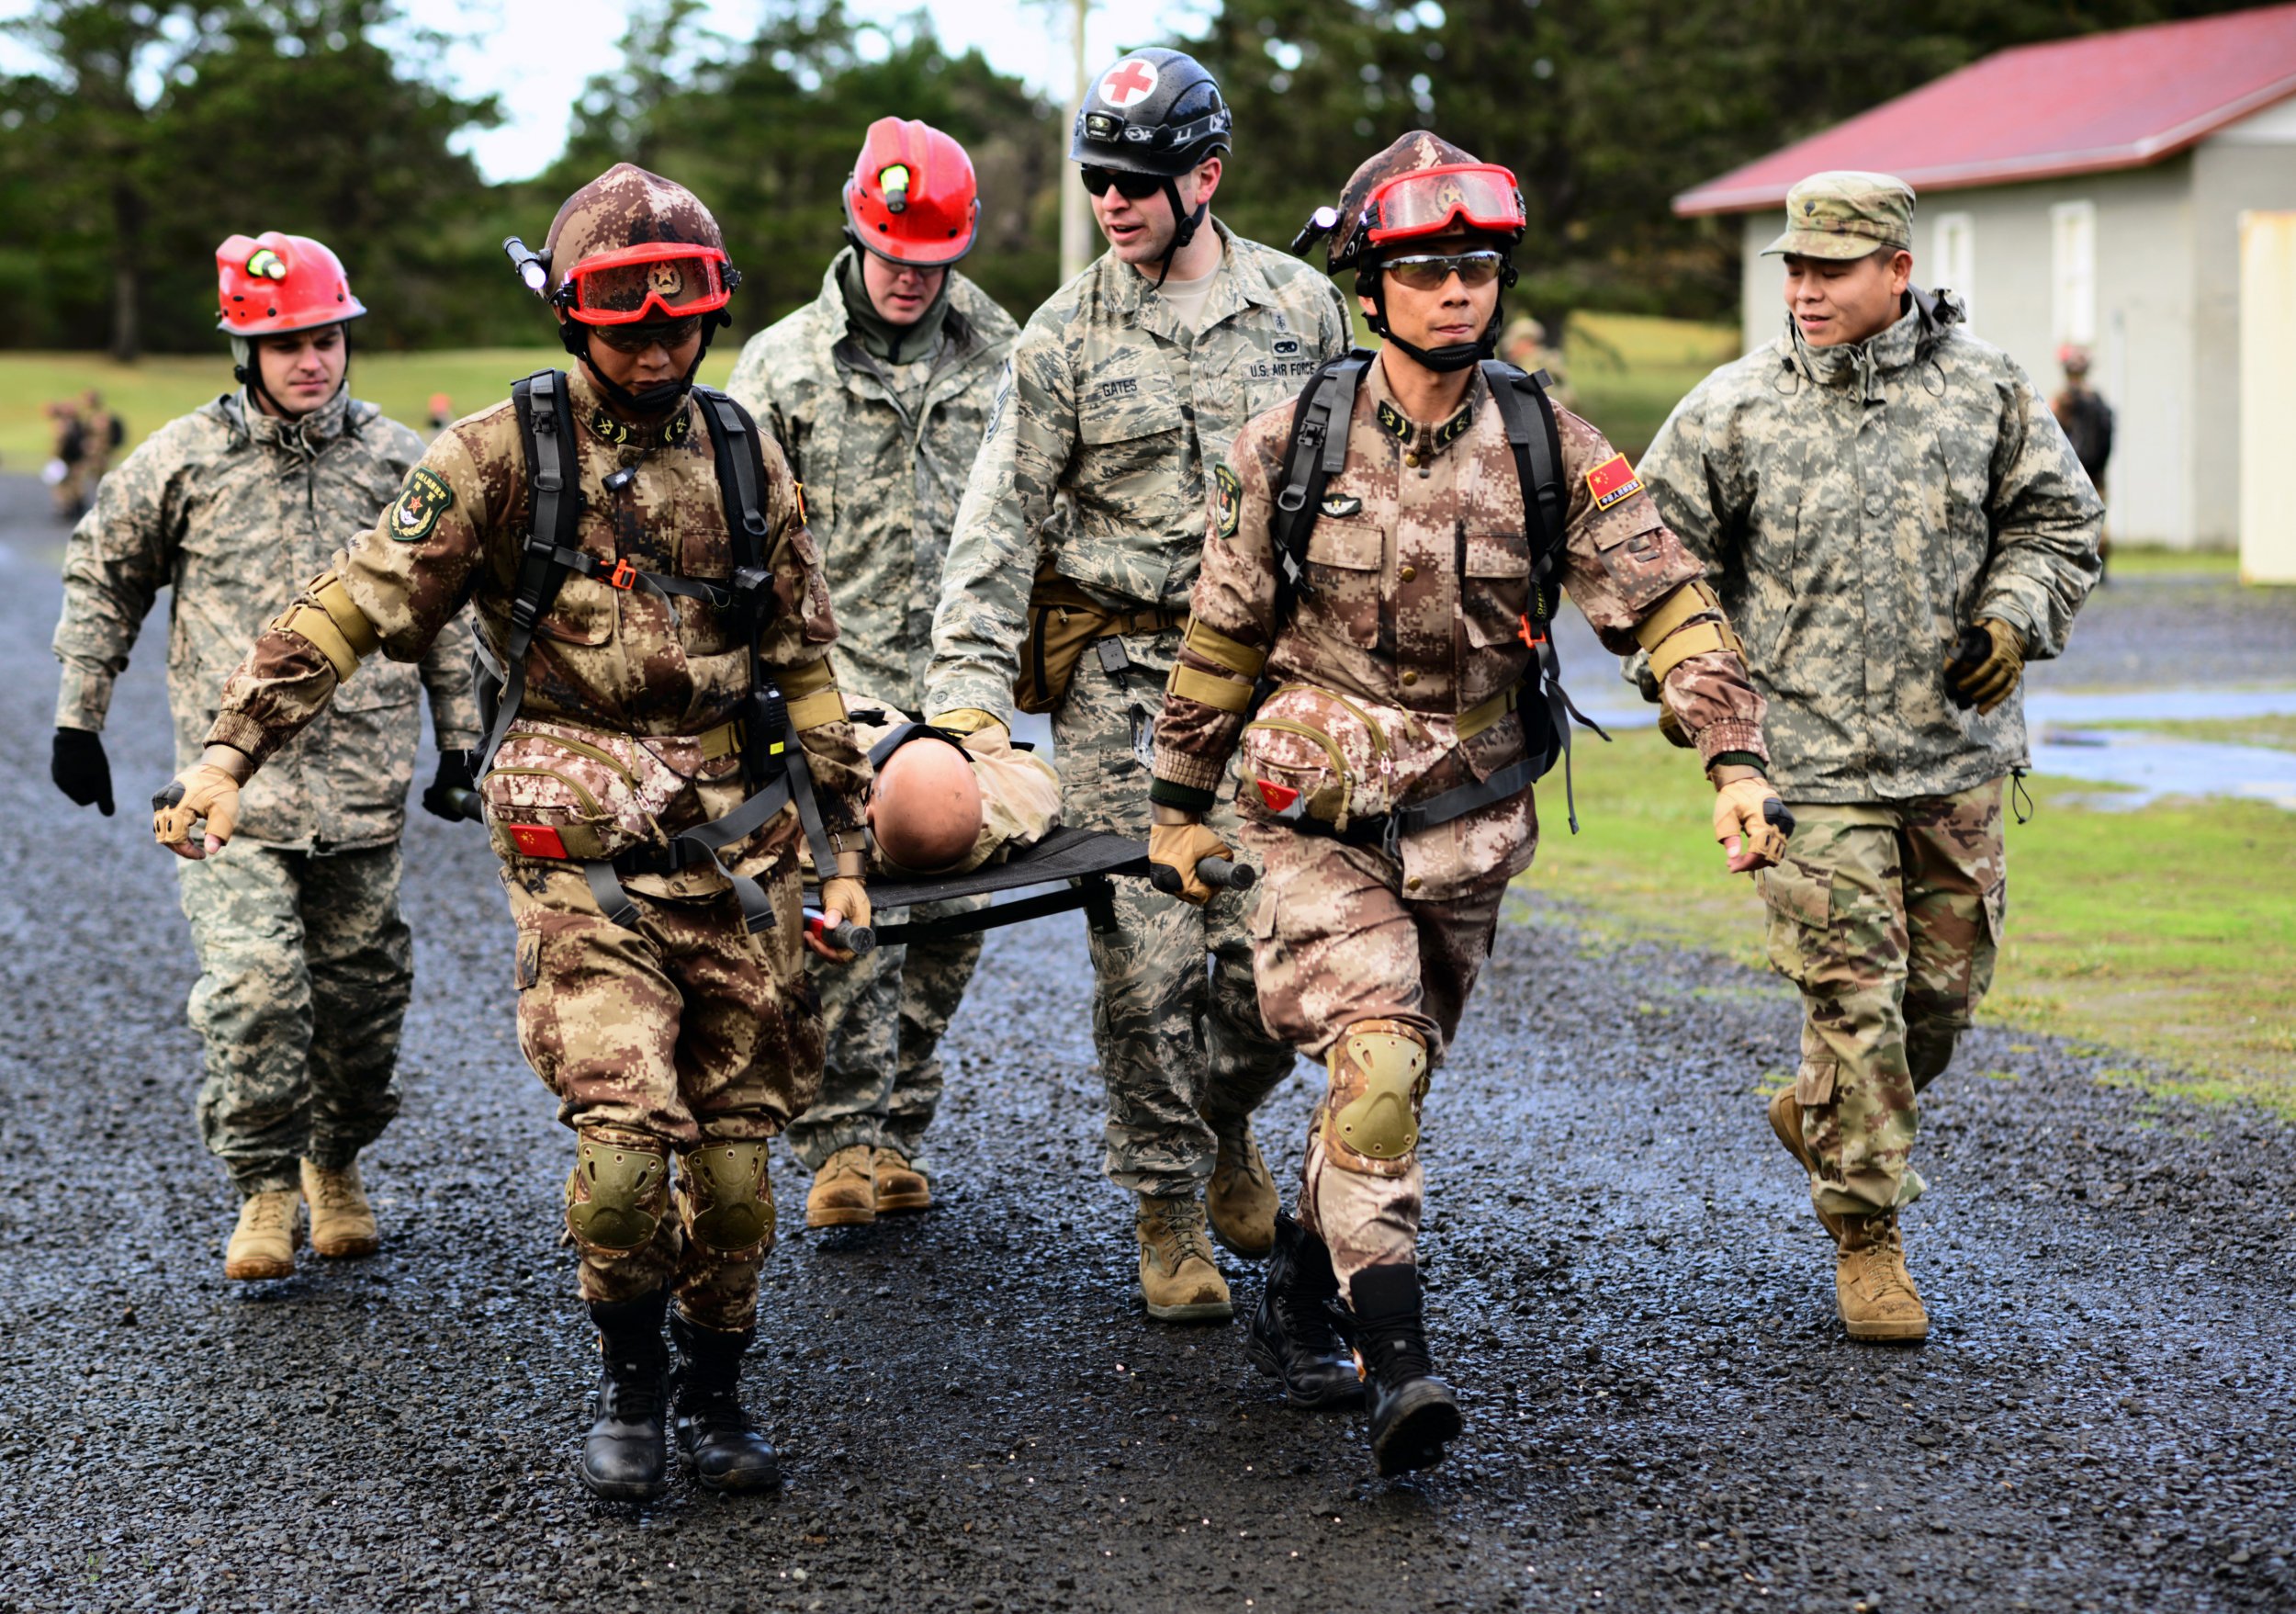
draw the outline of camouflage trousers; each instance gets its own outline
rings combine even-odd
[[[1245,922],[1253,895],[1222,891],[1201,909],[1157,892],[1144,880],[1116,880],[1109,911],[1088,925],[1088,946],[1096,976],[1093,1030],[1110,1108],[1105,1134],[1107,1173],[1121,1188],[1159,1196],[1195,1192],[1211,1175],[1219,1134],[1239,1129],[1293,1067],[1292,1052],[1262,1027]],[[1096,648],[1087,649],[1053,725],[1064,824],[1145,839],[1150,824],[1149,768],[1142,753],[1180,636],[1176,633],[1102,641],[1138,658],[1128,672],[1110,673]],[[1211,830],[1236,845],[1238,822],[1232,805],[1224,804],[1206,818]]]
[[[1409,1024],[1424,1038],[1432,1068],[1452,1041],[1491,943],[1508,882],[1503,877],[1468,895],[1437,903],[1403,900],[1401,863],[1379,852],[1275,826],[1246,823],[1243,841],[1265,872],[1252,931],[1262,1014],[1268,1031],[1311,1056],[1325,1056],[1350,1025],[1382,1019]],[[1345,1298],[1356,1274],[1375,1264],[1414,1264],[1425,1180],[1416,1147],[1374,1176],[1327,1146],[1322,1131],[1330,1094],[1311,1116],[1298,1205],[1298,1220],[1327,1245]]]
[[[586,1137],[681,1157],[710,1142],[760,1142],[780,1134],[816,1094],[824,1045],[818,1002],[801,962],[802,888],[787,859],[762,876],[778,920],[768,931],[748,932],[732,892],[688,899],[628,893],[639,914],[636,929],[619,926],[602,912],[580,867],[522,860],[505,866],[503,880],[517,933],[518,1033],[522,1054],[559,1102],[559,1121]],[[703,1327],[738,1332],[753,1325],[760,1247],[730,1256],[687,1239],[675,1209],[662,1216],[651,1242],[628,1252],[580,1247],[580,1292],[587,1302],[620,1302],[669,1286],[686,1317]]]
[[[379,1135],[400,1109],[395,1065],[412,979],[411,943],[397,901],[402,864],[397,845],[324,855],[281,850],[242,840],[215,858],[177,862],[179,894],[201,972],[187,1002],[189,1021],[203,1040],[206,1058],[197,1107],[202,1142],[223,1163],[242,1195],[297,1188],[300,1157],[332,1168],[345,1166]]]
[[[1810,1189],[1817,1207],[1830,1213],[1860,1215],[1910,1203],[1925,1187],[1908,1163],[1919,1119],[1918,1095],[1951,1061],[1956,1041],[1991,983],[2004,914],[2005,861],[1999,779],[1957,795],[1860,805],[1789,803],[1797,823],[1784,863],[1761,875],[1772,965],[1802,991],[1805,1015],[1795,1091],[1803,1109],[1804,1134],[1815,1162]]]
[[[837,1151],[853,1146],[895,1149],[924,1176],[934,1175],[924,1140],[943,1092],[944,1071],[937,1051],[979,962],[984,938],[978,934],[885,947],[843,966],[808,954],[805,965],[819,994],[827,1027],[827,1054],[819,1096],[788,1130],[790,1149],[808,1169],[816,1171]],[[984,896],[882,912],[878,924],[928,920],[975,911],[990,904]]]

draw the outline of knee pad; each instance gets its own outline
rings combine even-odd
[[[1334,1165],[1367,1175],[1395,1177],[1407,1173],[1418,1139],[1420,1109],[1430,1079],[1426,1042],[1415,1028],[1397,1021],[1367,1020],[1348,1026],[1329,1055],[1329,1089],[1323,1104],[1323,1137]]]
[[[578,1160],[566,1190],[566,1220],[572,1239],[587,1254],[621,1255],[642,1248],[654,1238],[668,1205],[669,1165],[666,1148],[587,1134],[578,1134]]]
[[[683,1228],[696,1245],[722,1256],[737,1256],[760,1249],[773,1241],[776,1221],[768,1169],[769,1145],[763,1142],[706,1144],[681,1157],[679,1203]]]

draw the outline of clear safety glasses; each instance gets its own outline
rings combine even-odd
[[[1459,228],[1517,236],[1526,226],[1525,205],[1514,175],[1503,166],[1478,164],[1440,165],[1403,175],[1381,186],[1373,195],[1366,213],[1369,243],[1380,245]]]
[[[659,243],[639,245],[585,261],[569,274],[565,293],[568,312],[588,324],[604,326],[682,320],[722,309],[728,302],[730,290],[724,252],[683,243]]]

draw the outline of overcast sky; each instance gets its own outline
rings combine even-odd
[[[445,76],[465,94],[497,94],[508,117],[504,126],[467,136],[463,142],[490,180],[523,177],[545,166],[563,146],[569,107],[585,79],[613,65],[629,8],[625,0],[401,0],[413,20],[460,39],[446,57]],[[1067,0],[847,0],[848,13],[859,20],[890,23],[920,9],[929,14],[940,40],[956,51],[977,46],[995,66],[1064,100],[1069,72]],[[1094,8],[1087,53],[1095,68],[1113,57],[1119,48],[1168,37],[1176,29],[1193,31],[1207,8],[1201,0],[1151,0],[1124,6],[1120,22],[1102,0]],[[768,0],[707,0],[708,25],[737,40],[754,33]],[[31,63],[18,49],[0,42],[0,65],[22,71]],[[30,8],[30,0],[0,0],[0,17],[21,16]]]

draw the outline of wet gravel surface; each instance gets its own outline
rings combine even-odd
[[[1550,909],[1515,914],[1429,1111],[1431,1311],[1437,1360],[1462,1391],[1469,1428],[1449,1463],[1406,1484],[1372,1476],[1357,1417],[1289,1412],[1243,1363],[1240,1326],[1163,1327],[1138,1313],[1126,1205],[1097,1174],[1099,1115],[1079,927],[1061,920],[997,932],[952,1041],[940,1205],[920,1218],[787,1239],[769,1262],[755,1402],[783,1450],[787,1488],[769,1499],[713,1499],[683,1484],[648,1511],[588,1501],[570,1473],[592,1367],[553,1224],[569,1149],[512,1042],[508,926],[479,838],[419,818],[409,841],[408,904],[420,951],[402,1119],[368,1157],[386,1251],[256,1286],[219,1279],[231,1197],[190,1123],[198,1052],[181,1018],[192,974],[171,875],[130,807],[167,772],[156,629],[114,713],[121,817],[63,812],[46,782],[54,535],[0,510],[0,728],[10,737],[0,958],[15,1032],[0,1048],[1,1609],[730,1609],[2259,1608],[2296,1608],[2296,1350],[2289,1343],[2296,1134],[2243,1112],[2159,1102],[2098,1078],[2124,1056],[1998,1031],[1975,1033],[1930,1105],[1921,1160],[1933,1191],[1906,1220],[1936,1333],[1919,1349],[1852,1346],[1834,1320],[1828,1254],[1754,1090],[1791,1056],[1795,1006],[1770,979],[1672,950],[1597,948]],[[1271,1104],[1261,1135],[1288,1185],[1312,1090],[1303,1073]],[[803,1176],[777,1161],[783,1206],[802,1202]]]

